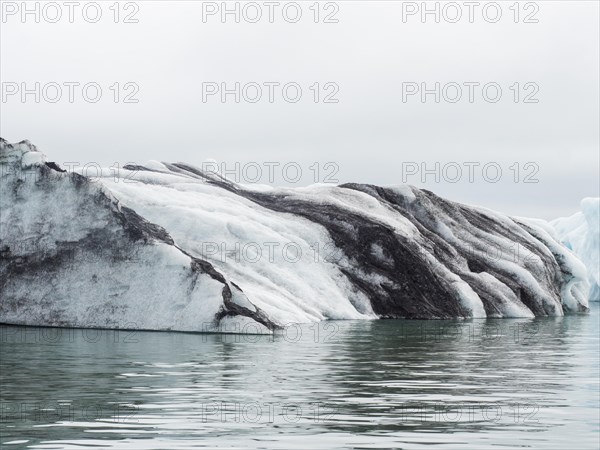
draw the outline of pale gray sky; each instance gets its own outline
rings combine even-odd
[[[0,79],[2,84],[0,135],[12,142],[28,138],[56,162],[141,163],[152,159],[200,164],[210,157],[231,167],[254,162],[265,168],[261,182],[268,182],[266,162],[297,163],[304,173],[297,185],[309,184],[315,177],[313,162],[319,162],[321,180],[337,166],[336,180],[396,185],[405,181],[454,200],[487,206],[510,214],[548,218],[574,213],[582,196],[599,196],[599,9],[597,1],[562,1],[512,2],[479,2],[470,21],[466,2],[426,2],[429,9],[440,8],[439,24],[432,13],[423,20],[419,12],[409,15],[422,2],[366,1],[311,2],[298,2],[303,17],[292,24],[298,7],[284,1],[273,7],[273,23],[269,23],[269,2],[240,3],[240,24],[231,13],[223,23],[220,14],[209,15],[222,2],[154,1],[120,2],[116,24],[114,2],[98,2],[103,16],[94,24],[97,7],[82,0],[73,10],[73,24],[68,21],[69,6],[63,2],[26,2],[31,11],[39,4],[39,24],[34,13],[21,17],[22,2],[2,2]],[[231,93],[222,104],[219,94],[203,98],[203,82],[234,88],[236,81],[246,87],[238,104]],[[281,85],[296,82],[303,92],[297,104],[284,100]],[[419,94],[403,97],[412,87],[433,89],[440,82],[440,103],[430,93],[422,102]],[[98,102],[84,98],[80,86],[96,82],[103,92]],[[439,183],[431,173],[422,183],[421,163],[432,169],[440,162]],[[40,82],[40,103],[32,92],[22,99],[22,88],[33,89]],[[256,103],[249,102],[256,94],[255,84],[262,85],[263,97]],[[274,102],[269,103],[267,82],[281,83],[273,88]],[[57,92],[52,82],[62,86],[62,98],[51,104]],[[287,184],[278,167],[274,184]],[[462,98],[453,104],[457,83],[462,88]],[[497,85],[503,90],[498,102],[492,103]],[[71,104],[66,83],[75,82]],[[472,184],[465,163],[474,163]],[[119,102],[114,102],[115,82],[119,83]],[[475,82],[471,104],[467,82]],[[453,184],[457,166],[463,169],[462,176]],[[503,171],[497,183],[492,183],[498,167]],[[503,15],[493,24],[498,4]],[[127,93],[138,103],[124,103]],[[324,103],[329,93],[338,103]],[[259,9],[263,17],[250,24]],[[313,101],[318,82],[319,102]],[[463,16],[451,24],[459,9]],[[486,101],[481,86],[488,84]]]

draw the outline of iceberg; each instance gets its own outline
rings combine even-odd
[[[97,177],[63,170],[27,141],[11,144],[2,139],[0,143],[0,323],[24,325],[115,328],[157,330],[271,333],[286,324],[337,319],[426,319],[557,316],[588,311],[587,294],[589,287],[585,267],[547,228],[535,221],[510,217],[485,208],[463,205],[442,198],[429,191],[405,185],[385,187],[364,184],[316,185],[299,188],[281,188],[236,184],[217,174],[189,164],[152,161],[146,164],[99,170]]]
[[[587,268],[590,286],[589,299],[592,301],[600,301],[600,198],[584,198],[580,204],[581,211],[569,217],[558,218],[550,222],[554,228],[561,242],[575,253]]]

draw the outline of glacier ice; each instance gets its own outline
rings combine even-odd
[[[574,252],[587,267],[590,287],[589,298],[592,301],[600,301],[600,198],[584,198],[580,204],[581,211],[571,216],[556,219],[551,222],[561,242]]]
[[[177,246],[165,230],[149,222],[121,203],[103,186],[75,173],[69,174],[51,169],[33,146],[26,142],[11,146],[1,142],[2,180],[0,186],[0,261],[1,287],[0,322],[12,324],[192,331],[211,331],[215,329],[215,317],[224,317],[231,314],[250,317],[260,325],[255,331],[268,332],[274,327],[255,307],[251,312],[239,299],[244,296],[207,262],[194,257]]]
[[[381,187],[361,184],[317,185],[301,188],[276,188],[235,184],[217,174],[183,163],[157,162],[102,170],[97,179],[60,169],[27,141],[12,145],[0,140],[1,191],[0,210],[0,322],[15,324],[195,331],[242,331],[268,333],[286,324],[334,319],[518,317],[548,316],[587,311],[587,282],[585,267],[541,225],[532,220],[512,218],[484,208],[462,205],[410,186]]]

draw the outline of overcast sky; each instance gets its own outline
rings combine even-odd
[[[70,12],[66,3],[27,2],[32,11],[39,3],[39,24],[34,13],[21,16],[22,2],[2,2],[1,67],[2,94],[0,134],[12,143],[27,138],[56,162],[98,163],[104,166],[151,160],[183,161],[199,165],[211,157],[232,171],[237,161],[247,171],[239,176],[246,182],[256,178],[256,164],[264,169],[259,182],[268,183],[268,164],[276,161],[273,184],[288,185],[333,180],[422,186],[453,200],[485,206],[515,215],[551,218],[575,212],[582,197],[599,195],[599,10],[597,1],[551,1],[523,2],[515,9],[512,2],[482,2],[471,12],[465,2],[439,3],[440,17],[420,15],[421,2],[363,1],[299,2],[300,8],[285,1],[271,7],[263,2],[240,7],[239,24],[234,14],[220,15],[221,2],[177,1],[124,2],[112,9],[113,2],[99,2],[102,15],[95,23],[98,7],[82,1]],[[234,90],[240,82],[238,104],[234,93],[208,95],[223,87]],[[301,167],[303,176],[294,182],[296,168]],[[98,85],[103,90],[98,101],[94,102]],[[420,94],[423,87],[432,91],[423,99]],[[431,170],[423,183],[422,168]],[[259,84],[263,97],[255,101]],[[22,88],[34,91],[22,98]],[[302,96],[294,103],[298,86]],[[62,87],[59,100],[55,83]],[[437,2],[427,2],[434,11]],[[85,96],[81,87],[89,83]],[[440,99],[436,103],[436,82]],[[237,2],[228,2],[233,11]]]

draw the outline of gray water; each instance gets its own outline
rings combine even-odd
[[[596,449],[600,447],[599,413],[599,304],[593,304],[590,315],[524,320],[421,321],[348,321],[291,327],[275,336],[207,335],[203,334],[11,327],[1,327],[1,448],[72,449],[76,448],[145,449],[234,448],[421,448],[434,445],[437,449],[548,448]]]

